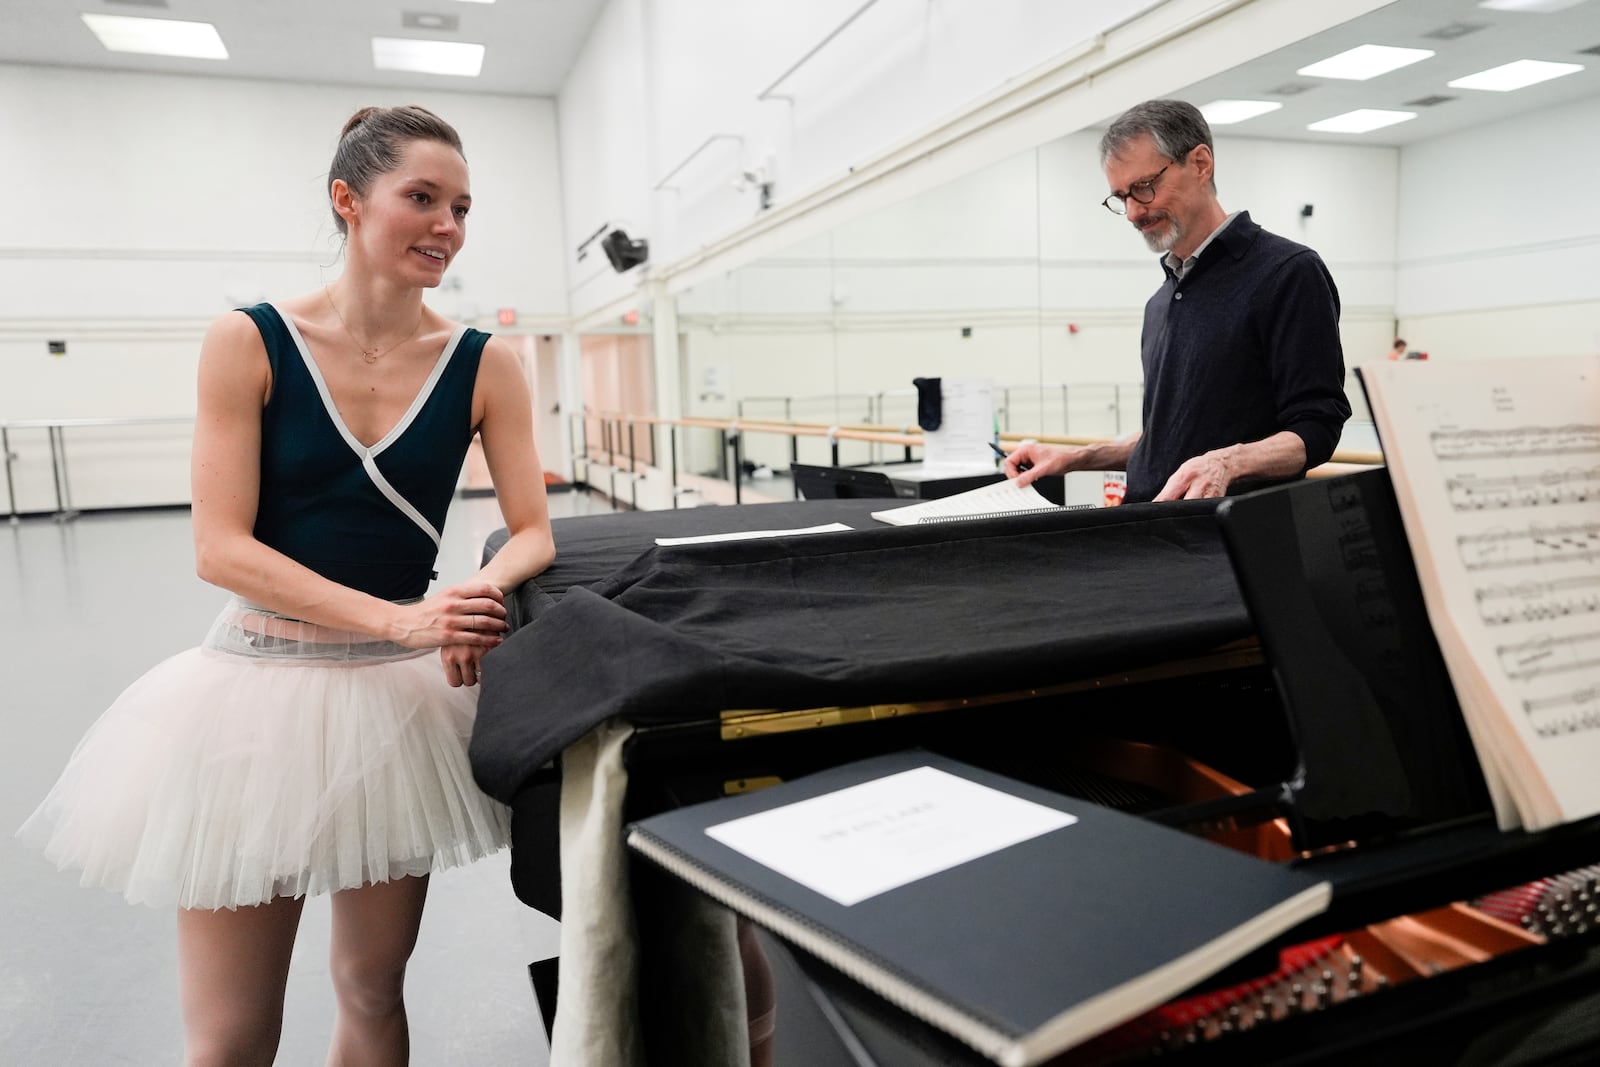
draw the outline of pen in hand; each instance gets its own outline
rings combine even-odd
[[[1008,458],[1008,454],[993,441],[988,441],[988,445],[1003,461]],[[1017,463],[1017,469],[1019,473],[1030,470],[1032,465],[1027,463]]]

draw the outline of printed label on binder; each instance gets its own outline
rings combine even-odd
[[[707,835],[816,892],[847,906],[1010,846],[1076,823],[1078,817],[1028,801],[931,767],[922,767],[706,828]]]

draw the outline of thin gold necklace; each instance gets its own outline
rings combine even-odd
[[[420,307],[417,322],[403,338],[384,349],[370,348],[361,342],[350,328],[332,297],[329,287],[325,286],[324,291],[327,300],[348,336],[356,344],[365,363],[374,364],[385,355],[411,339],[417,333],[422,321],[423,311]]]

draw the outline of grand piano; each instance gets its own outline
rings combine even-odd
[[[1231,500],[1056,513],[917,528],[882,527],[869,518],[878,501],[845,500],[596,516],[557,521],[558,562],[511,597],[513,636],[489,658],[471,758],[481,785],[513,807],[513,885],[525,904],[560,915],[556,846],[561,753],[602,724],[626,724],[624,794],[610,825],[875,754],[919,746],[1072,796],[1140,814],[1327,878],[1335,886],[1331,909],[1175,1000],[1062,1056],[1060,1062],[1332,1063],[1350,1056],[1487,1064],[1591,1062],[1600,1046],[1600,835],[1597,820],[1536,834],[1500,834],[1426,619],[1386,475],[1381,471],[1299,484]],[[981,1057],[790,946],[760,937],[778,1008],[774,1064],[983,1063]],[[706,1062],[684,1048],[682,1020],[704,1010],[706,958],[672,934],[687,899],[665,876],[637,864],[628,871],[639,964],[608,990],[562,988],[561,997],[620,997],[641,1032],[632,1058],[649,1063]],[[658,548],[656,537],[809,527],[837,521],[852,531]]]

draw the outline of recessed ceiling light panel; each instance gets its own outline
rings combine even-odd
[[[1479,6],[1483,8],[1510,11],[1545,13],[1557,11],[1576,6],[1586,0],[1480,0]]]
[[[1336,133],[1364,133],[1416,118],[1416,112],[1375,109],[1359,109],[1309,124],[1306,128],[1310,131]]]
[[[1200,107],[1200,111],[1210,125],[1232,125],[1280,109],[1284,106],[1280,102],[1230,99],[1222,99],[1213,101]]]
[[[1367,44],[1349,50],[1299,69],[1296,73],[1306,76],[1353,80],[1367,80],[1435,56],[1432,50]]]
[[[214,26],[210,23],[86,13],[79,17],[109,51],[127,53],[211,59],[228,59],[228,53]]]
[[[1533,60],[1520,60],[1450,81],[1446,84],[1453,88],[1503,92],[1512,91],[1581,71],[1585,68],[1580,64],[1552,62]]]
[[[373,63],[375,69],[470,77],[479,76],[485,52],[485,45],[401,38],[373,37],[372,41]]]

